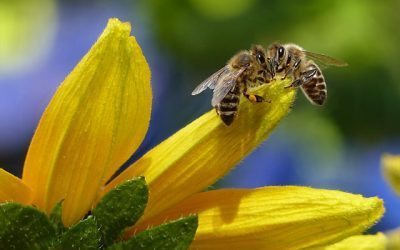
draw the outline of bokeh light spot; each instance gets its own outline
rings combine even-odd
[[[53,0],[39,0],[35,1],[25,0],[18,0],[14,1],[0,1],[0,75],[7,74],[13,74],[22,68],[26,71],[36,65],[39,60],[48,52],[53,40],[55,28],[56,14],[55,4]]]

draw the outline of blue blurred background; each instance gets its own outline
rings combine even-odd
[[[299,95],[294,109],[268,140],[218,183],[215,187],[256,187],[270,185],[302,185],[340,190],[384,198],[387,211],[384,219],[375,227],[374,231],[391,229],[400,225],[400,200],[384,181],[380,172],[380,157],[383,152],[400,153],[400,31],[400,1],[330,1],[312,0],[306,2],[282,0],[223,0],[115,1],[0,0],[0,167],[20,176],[26,151],[40,116],[58,85],[87,51],[104,28],[109,17],[116,17],[132,23],[133,31],[142,47],[151,67],[154,102],[150,131],[138,152],[132,157],[132,161],[210,108],[211,93],[192,97],[191,90],[204,79],[222,66],[234,53],[255,43],[266,45],[274,41],[298,43],[308,50],[323,53],[346,60],[350,66],[346,68],[330,68],[325,71],[329,92],[327,104],[321,108],[310,105],[303,96]]]

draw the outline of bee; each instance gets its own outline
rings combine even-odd
[[[325,79],[319,66],[314,61],[318,62],[322,66],[335,66],[340,67],[347,66],[346,62],[321,54],[306,51],[298,45],[289,43],[287,44],[282,44],[274,43],[267,48],[267,55],[272,61],[274,72],[282,76],[282,80],[288,77],[292,77],[293,81],[287,88],[300,86],[303,93],[312,104],[317,105],[322,105],[325,103],[327,96],[327,88]]]
[[[269,101],[258,95],[250,94],[247,89],[269,83],[273,76],[272,61],[266,57],[266,53],[263,47],[259,45],[253,45],[250,51],[247,50],[239,52],[232,57],[225,66],[213,74],[201,83],[193,90],[192,95],[196,95],[208,88],[213,90],[213,95],[211,103],[223,122],[228,126],[234,121],[238,113],[240,98],[242,93],[250,102],[254,103],[269,102]]]

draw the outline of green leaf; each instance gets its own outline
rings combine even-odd
[[[126,227],[132,226],[142,215],[147,204],[148,198],[148,189],[144,177],[139,177],[134,179],[126,181],[110,191],[104,196],[92,212],[101,231],[103,238],[103,242],[106,246],[112,244]]]
[[[93,216],[90,216],[86,219],[81,221],[73,226],[62,235],[59,240],[54,249],[99,249],[100,244],[101,240],[101,235],[97,227],[96,221]]]
[[[56,234],[60,234],[65,231],[66,228],[64,226],[62,222],[62,201],[60,201],[60,202],[56,204],[49,216],[49,218],[56,230]]]
[[[56,233],[54,227],[46,215],[42,212],[33,207],[15,203],[4,203],[0,205],[0,249],[45,249],[50,247],[56,239]]]
[[[108,248],[108,250],[148,249],[150,250],[155,249],[159,250],[168,249],[181,250],[188,249],[192,241],[193,241],[198,224],[198,219],[197,215],[193,215],[169,222],[161,225],[142,232],[138,234],[129,240],[128,241],[115,244]]]

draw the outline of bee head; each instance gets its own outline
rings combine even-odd
[[[268,57],[270,57],[272,61],[272,65],[277,69],[277,68],[282,62],[286,54],[285,49],[283,45],[279,43],[274,43],[268,47]]]
[[[253,45],[251,48],[251,53],[255,58],[256,60],[262,67],[270,76],[272,78],[274,78],[275,74],[275,69],[276,65],[275,60],[270,58],[267,54],[263,47],[260,45]]]

